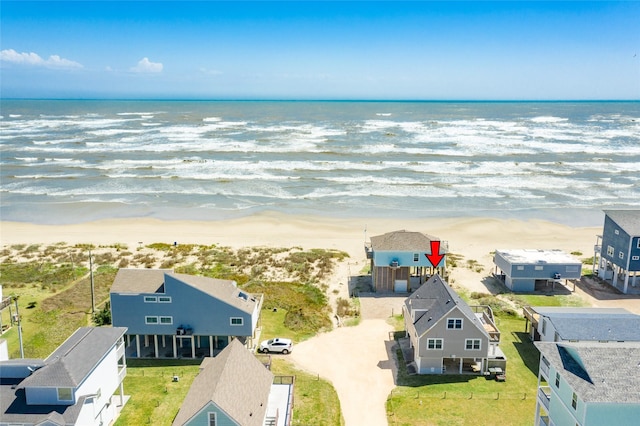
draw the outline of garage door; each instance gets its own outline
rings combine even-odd
[[[405,292],[406,294],[408,287],[408,281],[406,280],[395,280],[394,288],[394,292]]]

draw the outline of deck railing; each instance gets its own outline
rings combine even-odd
[[[542,386],[538,388],[538,398],[544,407],[548,410],[549,410],[550,400],[550,387],[548,386]]]

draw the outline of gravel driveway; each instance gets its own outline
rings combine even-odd
[[[394,314],[398,314],[404,297],[383,297],[360,295],[362,321],[358,326],[338,328],[330,332],[322,334],[296,345],[290,356],[299,367],[314,374],[318,374],[332,383],[337,392],[346,426],[355,426],[366,425],[370,426],[387,425],[386,408],[386,399],[395,385],[394,381],[396,368],[395,357],[392,349],[395,343],[392,339],[392,328],[386,321],[393,309]]]

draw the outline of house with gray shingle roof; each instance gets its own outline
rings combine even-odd
[[[598,237],[595,247],[595,255],[598,276],[624,293],[640,294],[640,210],[604,210],[605,217],[602,235]]]
[[[640,393],[637,388],[640,381],[640,342],[626,342],[603,345],[598,342],[535,342],[536,347],[540,350],[540,357],[535,417],[535,425],[608,425],[625,426],[637,425],[640,417]]]
[[[291,424],[291,418],[293,399],[293,377],[287,380],[277,379],[252,353],[237,340],[234,340],[214,358],[205,358],[201,366],[201,370],[194,380],[173,422],[174,426],[240,425],[247,426],[287,426]]]
[[[122,383],[126,374],[124,340],[125,328],[115,327],[84,327],[79,329],[61,345],[45,360],[29,359],[13,359],[0,362],[0,425],[10,424],[35,425],[99,425],[112,423],[125,402]]]
[[[119,269],[110,291],[112,325],[127,327],[127,357],[164,358],[196,358],[215,355],[234,338],[238,338],[249,347],[253,347],[262,303],[262,295],[249,294],[239,289],[234,281],[175,273],[171,270],[131,269]]]
[[[500,332],[496,326],[491,308],[487,306],[470,306],[460,298],[456,292],[438,275],[434,275],[406,299],[403,307],[406,335],[409,339],[413,357],[412,362],[419,374],[482,374],[488,372],[490,367],[506,368],[506,357],[499,348]]]
[[[621,308],[573,307],[550,307],[528,306],[523,309],[523,313],[526,320],[525,330],[534,341],[598,341],[602,343],[609,342],[640,341],[640,316]]]
[[[365,246],[366,253],[371,262],[372,285],[376,292],[410,292],[412,288],[416,288],[430,276],[436,273],[444,274],[446,262],[446,242],[441,242],[439,238],[418,232],[399,230],[370,238],[370,245]],[[435,266],[430,259],[434,259]]]

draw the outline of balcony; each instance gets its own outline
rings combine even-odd
[[[542,386],[538,388],[538,398],[539,400],[546,409],[548,411],[549,409],[551,393],[551,390],[549,386]]]

